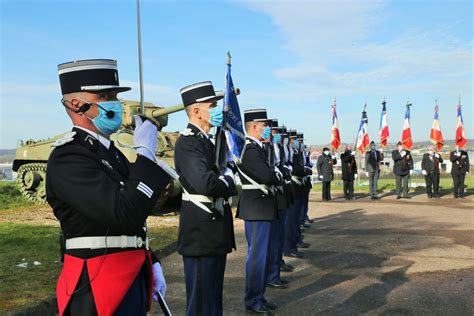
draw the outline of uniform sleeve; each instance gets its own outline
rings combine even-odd
[[[249,146],[246,150],[244,156],[242,160],[241,168],[243,172],[255,181],[260,184],[271,185],[279,185],[280,181],[276,175],[275,171],[263,160],[261,155],[259,151],[255,148]]]
[[[439,163],[443,163],[443,159],[440,154],[438,160]]]
[[[317,164],[317,171],[320,176],[322,173],[322,166],[323,162],[322,157],[323,156],[318,157]]]
[[[369,157],[369,153],[366,152],[365,155],[365,169],[367,172],[368,168],[368,163]]]
[[[422,171],[423,170],[427,170],[426,167],[426,155],[423,155],[421,166]]]
[[[380,157],[380,161],[383,161],[384,159],[384,153],[380,152],[379,153]]]
[[[295,155],[293,161],[293,169],[292,174],[299,177],[303,177],[307,175],[308,175],[304,167],[303,161],[300,161],[300,155]]]
[[[226,198],[238,194],[233,179],[229,176],[221,176],[209,168],[203,148],[184,139],[180,142],[176,144],[175,151],[175,160],[181,162],[179,165],[179,170],[180,176],[184,177],[185,181],[194,189],[196,194],[214,197],[224,197]]]
[[[161,193],[170,181],[170,177],[159,167],[147,158],[139,156],[136,161],[131,167],[129,178],[121,184],[109,177],[99,164],[96,157],[92,153],[74,149],[55,153],[48,165],[48,180],[55,196],[69,205],[78,212],[87,217],[108,227],[119,229],[141,226],[146,219]]]
[[[401,155],[398,150],[396,150],[392,152],[392,157],[395,162],[398,161],[402,160],[403,158],[402,159]]]
[[[455,153],[454,151],[450,153],[450,160],[451,162],[455,162],[457,159],[456,155],[455,157]]]

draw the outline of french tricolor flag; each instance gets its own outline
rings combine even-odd
[[[410,150],[412,149],[413,145],[411,134],[410,121],[410,109],[411,103],[407,103],[406,108],[407,106],[407,110],[406,110],[404,122],[402,134],[402,143],[404,148]]]
[[[383,146],[387,146],[387,143],[389,135],[389,131],[387,119],[386,103],[385,99],[382,103],[383,106],[380,119],[380,123],[379,132],[381,143]]]
[[[333,148],[333,149],[337,150],[340,145],[341,141],[340,140],[340,135],[338,125],[338,120],[336,110],[336,99],[334,99],[334,103],[332,107],[333,111],[332,112],[332,134],[331,145]]]
[[[457,107],[457,123],[455,141],[456,145],[462,148],[467,144],[467,140],[465,134],[463,124],[462,111],[460,101]]]
[[[430,141],[434,144],[436,145],[438,150],[441,150],[444,144],[444,142],[442,134],[440,127],[439,116],[439,108],[436,104],[435,109],[434,120],[432,126],[430,134]]]
[[[359,152],[364,153],[366,149],[369,144],[368,123],[368,119],[365,109],[362,113],[362,116],[360,125],[357,137],[356,147]]]

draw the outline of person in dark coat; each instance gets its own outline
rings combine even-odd
[[[219,126],[222,122],[222,111],[216,102],[223,97],[216,96],[211,82],[205,81],[184,87],[180,91],[184,106],[189,119],[189,124],[179,137],[175,146],[175,165],[183,191],[178,237],[178,251],[183,257],[185,281],[186,285],[186,315],[223,315],[222,293],[227,254],[231,252],[235,245],[231,207],[227,199],[238,194],[232,172],[229,168],[224,174],[220,174],[214,167],[214,145],[209,138],[209,131],[214,126]],[[223,204],[216,207],[215,201]]]
[[[323,154],[318,158],[317,162],[317,166],[318,176],[322,183],[322,197],[323,201],[331,201],[331,196],[330,190],[331,182],[334,177],[333,166],[338,163],[335,155],[331,154],[329,148],[325,147],[323,150]]]
[[[394,161],[394,166],[393,171],[396,177],[396,181],[397,199],[404,198],[410,199],[411,198],[408,194],[408,180],[413,171],[413,159],[411,155],[410,151],[404,149],[402,142],[397,142],[397,149],[392,152],[392,157]]]
[[[277,219],[278,213],[275,195],[275,188],[282,185],[283,178],[281,172],[276,171],[271,165],[262,142],[270,138],[271,129],[268,125],[266,109],[245,110],[244,118],[247,135],[245,145],[241,155],[241,161],[237,166],[242,185],[242,190],[237,211],[239,218],[245,221],[245,232],[248,245],[248,251],[246,261],[246,282],[244,303],[247,312],[254,313],[272,314],[272,310],[276,309],[276,305],[265,300],[266,270],[271,225],[273,221]]]
[[[465,177],[468,173],[469,175],[470,167],[469,159],[467,151],[463,150],[458,146],[456,146],[456,150],[450,153],[450,161],[452,162],[451,173],[453,179],[454,189],[454,198],[464,198],[464,185]]]
[[[421,169],[422,167],[422,173],[425,178],[426,187],[426,191],[428,198],[439,198],[440,167],[440,163],[442,163],[443,159],[439,153],[435,151],[431,145],[428,149],[428,152],[423,155]]]
[[[275,191],[278,213],[278,218],[271,222],[270,233],[270,237],[268,253],[267,274],[266,278],[267,282],[266,286],[272,288],[283,289],[287,287],[288,281],[281,278],[280,272],[282,263],[283,246],[284,242],[286,213],[291,201],[290,190],[291,192],[291,171],[285,167],[285,153],[283,148],[282,137],[285,128],[278,126],[278,120],[274,118],[271,122],[271,142],[267,148],[270,156],[270,165],[277,169],[283,176],[283,180],[281,185],[275,187]]]
[[[46,176],[46,198],[61,226],[61,246],[63,265],[56,291],[59,315],[146,315],[151,303],[151,295],[155,300],[159,291],[164,297],[166,286],[161,267],[155,255],[150,251],[146,228],[146,220],[158,199],[165,196],[171,179],[165,171],[154,162],[157,142],[157,128],[150,121],[135,117],[134,144],[138,147],[136,162],[130,163],[109,137],[122,126],[122,106],[116,94],[130,89],[119,85],[117,64],[116,60],[95,59],[69,62],[58,66],[61,89],[63,97],[62,103],[74,126],[71,131],[52,144],[54,148],[48,160]]]
[[[376,146],[374,140],[370,144],[370,151],[365,153],[365,166],[366,174],[369,179],[369,192],[371,200],[375,200],[379,199],[377,192],[377,185],[380,174],[381,168],[380,170],[380,165],[384,158],[384,155],[382,149],[377,151]]]
[[[341,159],[342,172],[343,186],[344,196],[346,200],[354,200],[354,179],[358,178],[357,166],[355,158],[355,151],[353,151],[351,146],[347,146],[345,150],[341,155],[340,159]]]

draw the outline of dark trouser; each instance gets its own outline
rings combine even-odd
[[[375,172],[369,172],[369,193],[371,197],[377,197],[377,186],[378,180],[380,173],[381,172],[377,171]]]
[[[453,181],[454,187],[454,197],[463,197],[464,195],[464,189],[465,173],[461,173],[456,175],[454,174],[452,174]]]
[[[431,197],[434,192],[435,197],[436,196],[439,195],[439,185],[440,179],[439,174],[438,174],[434,172],[430,172],[430,174],[425,176],[426,190],[427,195]]]
[[[279,263],[278,264],[278,272],[280,278],[280,269],[283,258],[283,253],[286,235],[286,224],[288,209],[284,209],[279,211],[280,225],[279,245],[278,252]]]
[[[280,280],[280,268],[281,264],[280,247],[281,225],[282,219],[280,216],[278,219],[271,222],[268,252],[267,262],[266,269],[266,282],[274,283]],[[279,211],[279,215],[280,215],[282,211]]]
[[[297,251],[298,236],[300,236],[299,217],[300,212],[304,199],[300,198],[295,198],[292,206],[288,209],[286,221],[285,241],[284,246],[284,254],[287,255],[291,252]]]
[[[221,255],[217,256],[193,257],[183,256],[184,269],[186,289],[186,315],[222,315],[223,311],[222,298],[224,275],[226,263],[226,255]]]
[[[354,180],[343,180],[343,189],[345,198],[352,198],[354,194]]]
[[[303,204],[301,210],[299,222],[300,225],[303,225],[308,217],[307,215],[308,211],[309,196],[309,192],[308,190],[305,194],[303,201]]]
[[[408,181],[409,175],[402,176],[398,175],[396,175],[396,186],[397,196],[399,197],[403,195],[404,197],[408,196]]]
[[[330,200],[331,198],[330,188],[331,182],[329,181],[323,181],[322,184],[322,199],[325,200]]]
[[[75,291],[76,291],[71,298],[68,307],[65,312],[65,315],[98,315],[92,293],[88,273],[87,266],[85,264]],[[144,274],[140,272],[132,284],[124,298],[115,312],[114,315],[147,315],[147,301],[146,284]]]
[[[245,221],[245,232],[248,245],[248,251],[246,261],[246,285],[244,301],[246,308],[259,309],[266,301],[264,297],[266,282],[266,271],[267,257],[269,245],[270,230],[271,222],[269,221]]]

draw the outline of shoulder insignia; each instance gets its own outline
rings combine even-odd
[[[72,132],[67,133],[62,137],[55,141],[51,146],[52,147],[59,147],[74,140],[74,135],[75,137],[76,133],[75,131],[70,131]]]
[[[101,161],[105,166],[111,170],[113,170],[113,167],[112,166],[107,160],[103,159]]]
[[[184,129],[181,133],[180,131],[180,135],[186,136],[190,136],[194,135],[194,134],[190,128],[188,128]]]

